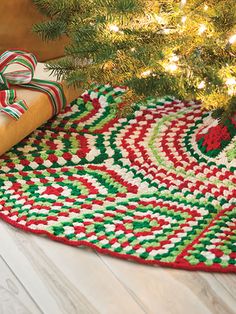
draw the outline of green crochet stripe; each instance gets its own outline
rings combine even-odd
[[[225,135],[229,142],[216,157],[209,156],[199,145],[199,138],[204,132],[209,115],[202,112],[199,105],[184,103],[169,97],[157,100],[150,98],[144,103],[134,104],[132,112],[126,118],[119,118],[118,114],[124,89],[107,86],[95,86],[93,90],[85,92],[55,119],[48,122],[2,157],[0,167],[0,217],[16,226],[32,232],[41,233],[68,244],[88,246],[108,254],[149,264],[155,264],[185,269],[224,272],[236,272],[235,195],[235,180],[236,170],[234,166],[235,136],[229,132],[231,139]],[[205,137],[202,142],[210,146]]]

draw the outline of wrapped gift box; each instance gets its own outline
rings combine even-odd
[[[25,101],[28,107],[28,110],[17,121],[0,112],[0,155],[4,154],[8,150],[52,117],[52,106],[48,96],[44,93],[19,87],[18,86],[13,88],[15,89],[17,94],[17,99],[21,99]],[[45,65],[38,62],[35,73],[34,78],[52,81],[56,81],[56,77],[50,76],[49,72],[45,70]],[[80,91],[73,88],[68,88],[63,81],[62,84],[67,101],[68,104],[74,99],[80,95]]]

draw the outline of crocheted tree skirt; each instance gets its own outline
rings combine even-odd
[[[0,217],[7,222],[26,231],[46,235],[52,239],[76,246],[89,246],[100,252],[143,263],[195,270],[226,272],[236,272],[236,159],[235,122],[230,120],[225,127],[220,126],[206,113],[202,112],[198,104],[181,102],[168,98],[156,101],[149,99],[147,104],[136,104],[133,113],[127,118],[117,118],[117,109],[119,105],[109,105],[119,101],[124,89],[101,85],[99,88],[86,92],[59,116],[42,127],[0,159]]]

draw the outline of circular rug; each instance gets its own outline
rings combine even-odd
[[[150,98],[146,104],[136,104],[128,118],[118,118],[119,105],[114,103],[119,102],[124,89],[105,85],[86,92],[60,115],[43,126],[0,159],[0,217],[7,222],[26,231],[46,235],[52,239],[76,246],[88,246],[100,252],[143,263],[195,270],[227,272],[236,272],[236,125],[232,119],[224,126],[220,126],[206,113],[202,112],[199,104],[183,102],[169,98],[155,100]]]

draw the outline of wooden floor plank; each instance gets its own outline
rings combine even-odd
[[[130,296],[119,282],[101,261],[99,257],[91,250],[81,249],[71,247],[51,241],[45,238],[23,233],[17,230],[12,229],[5,225],[3,229],[8,229],[7,233],[10,238],[11,246],[16,246],[15,255],[8,255],[10,262],[13,267],[17,267],[15,260],[21,253],[20,261],[24,259],[24,264],[27,263],[33,281],[37,281],[36,285],[40,284],[44,286],[60,310],[61,311],[56,313],[120,313],[143,313],[136,301]],[[24,281],[25,271],[22,267],[18,272],[18,277]],[[53,312],[46,307],[47,299],[44,302],[41,297],[40,305],[42,301],[48,314]],[[35,292],[31,291],[33,296]]]
[[[229,314],[236,314],[236,300],[229,292],[220,282],[216,280],[216,276],[218,278],[225,274],[218,274],[202,272],[185,272],[183,273],[172,271],[172,276],[177,280],[185,285],[190,290],[198,296],[200,301],[204,304],[211,313],[218,314],[226,313]],[[227,275],[233,280],[234,276],[232,273]]]
[[[142,265],[134,264],[104,256],[100,256],[104,262],[122,283],[126,286],[127,290],[131,291],[144,307],[147,313],[160,313],[189,314],[211,313],[218,314],[236,314],[236,305],[235,300],[229,292],[215,279],[213,273],[195,272]],[[228,279],[233,282],[235,276],[231,274]],[[218,274],[219,278],[222,275]]]
[[[42,309],[43,313],[49,314],[54,313],[71,313],[71,314],[80,312],[83,313],[98,313],[95,309],[80,292],[75,289],[71,283],[60,274],[54,264],[50,263],[50,259],[47,259],[31,240],[32,236],[30,234],[26,234],[12,228],[4,224],[0,224],[0,235],[4,237],[4,241],[0,241],[5,244],[0,246],[0,252],[11,268],[28,291],[30,291],[32,297]]]
[[[30,313],[38,314],[43,313],[38,306],[31,297],[15,275],[11,270],[1,255],[0,256],[0,313],[8,314],[17,313],[31,314]]]
[[[220,282],[224,287],[232,296],[236,301],[236,274],[233,275],[229,274],[214,274],[214,276],[216,279],[216,280]],[[236,306],[235,308],[235,313],[236,311]]]
[[[18,285],[22,286],[30,295],[21,293],[18,298],[26,309],[25,314],[33,301],[41,308],[43,313],[72,314],[82,313],[137,314],[145,313],[180,314],[236,314],[235,284],[236,279],[234,274],[216,274],[200,272],[194,272],[149,266],[121,260],[99,254],[89,249],[71,247],[52,241],[48,239],[19,231],[0,221],[0,254],[9,266],[1,267],[4,273],[18,278]],[[2,314],[10,314],[15,312],[7,312],[6,307]],[[0,294],[3,299],[4,293],[2,289]]]
[[[34,240],[37,244],[54,263],[72,284],[85,295],[86,295],[90,302],[95,306],[99,313],[116,314],[144,313],[136,301],[126,290],[120,282],[104,264],[93,250],[85,248],[75,248],[52,242],[45,239],[43,240],[38,238]],[[62,252],[64,253],[59,260],[58,258]]]

